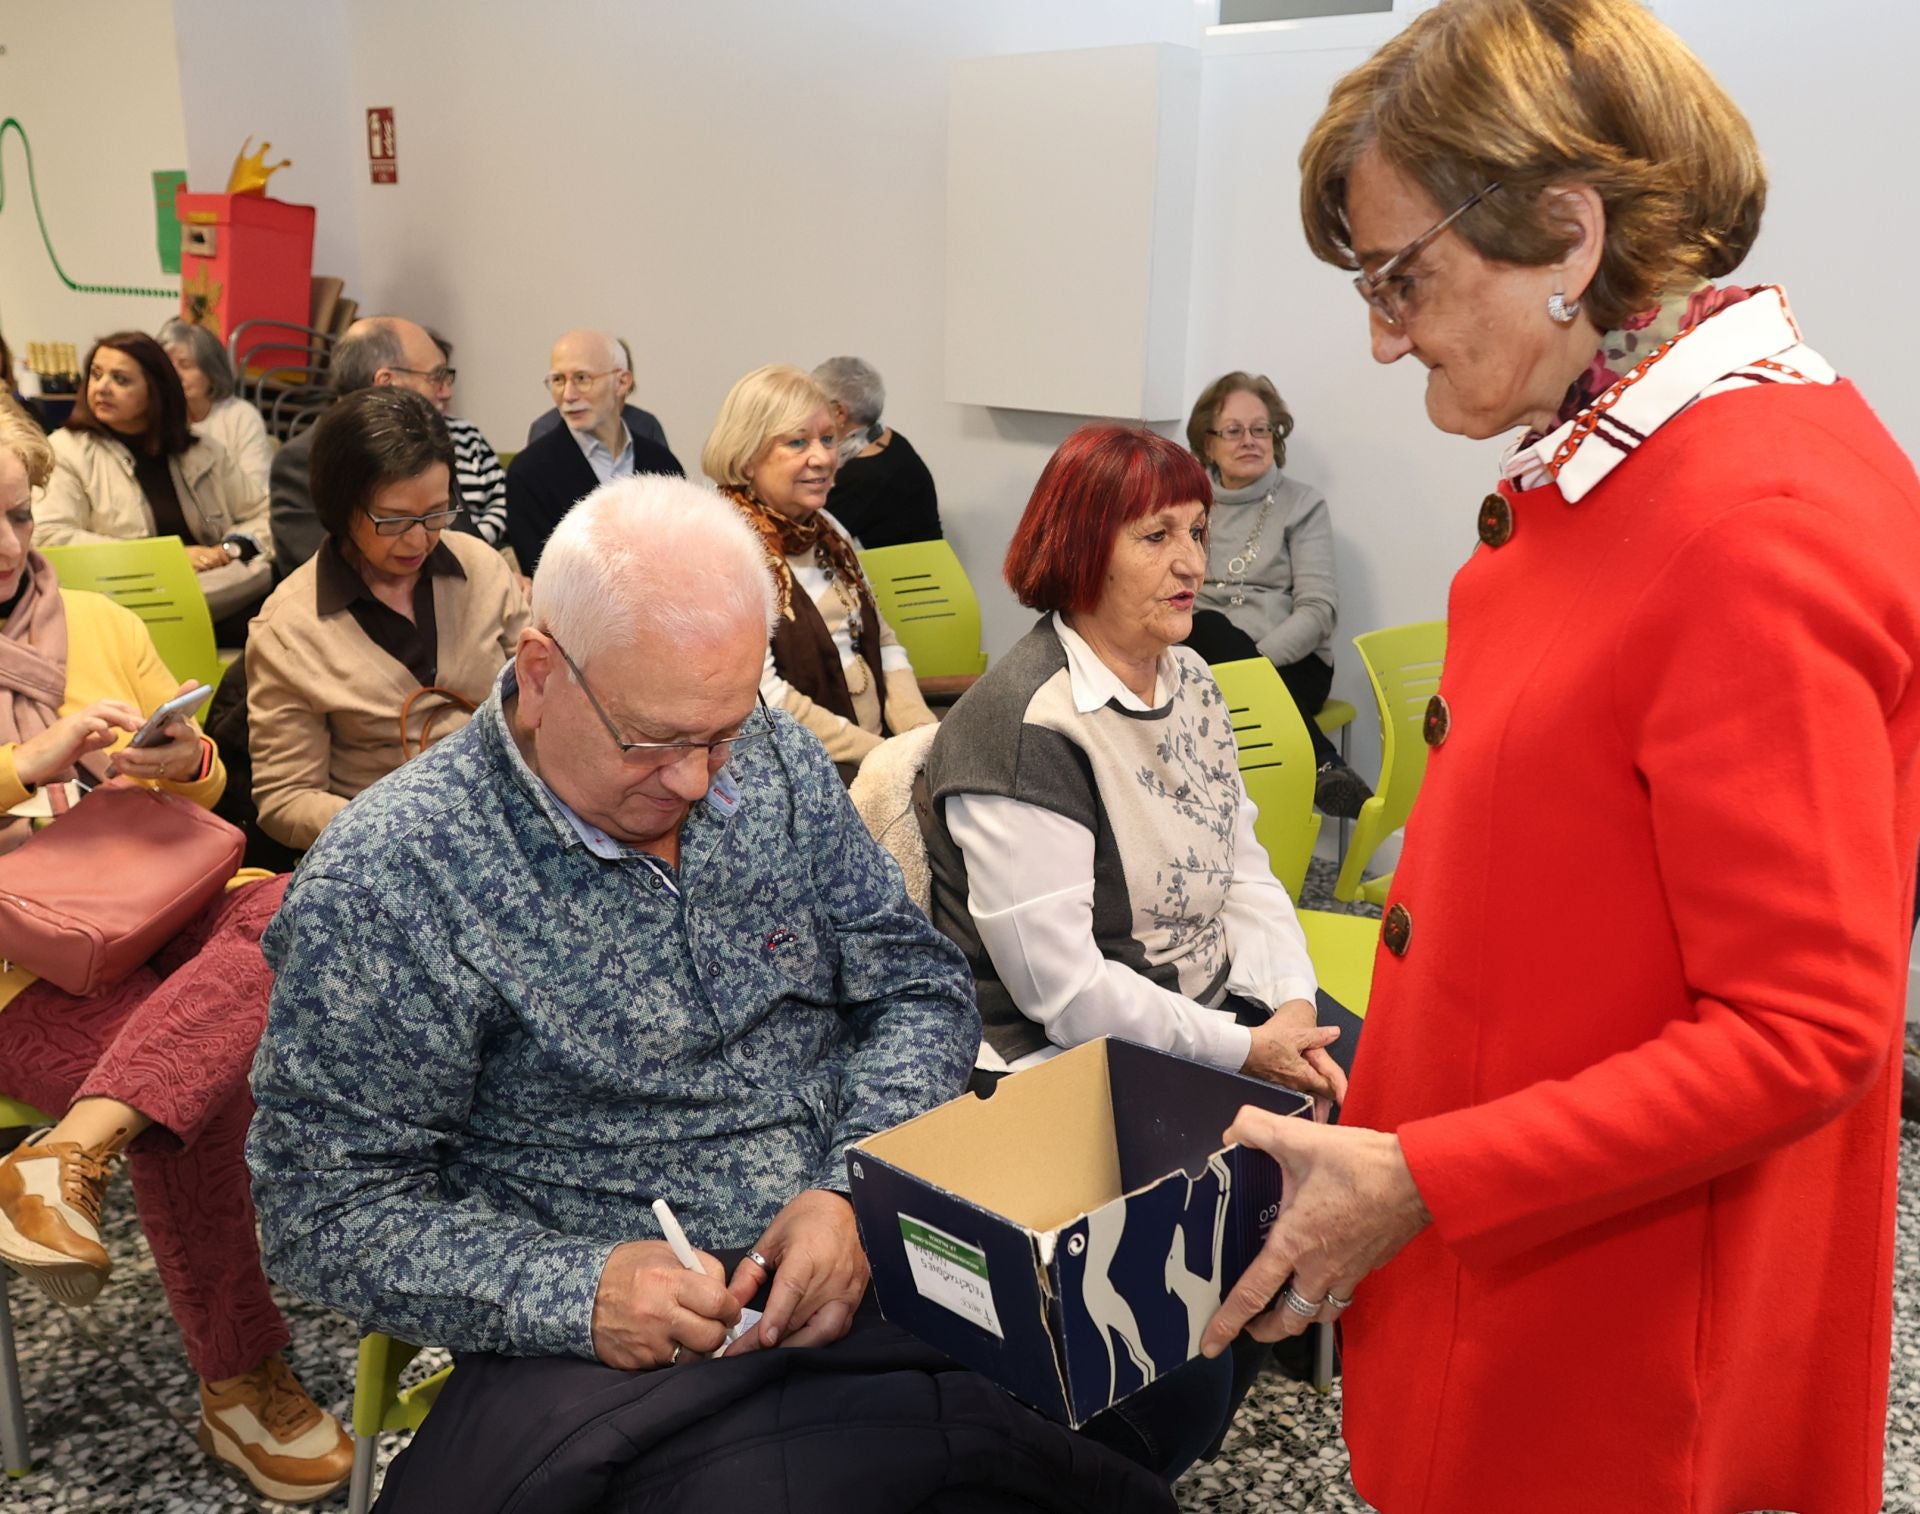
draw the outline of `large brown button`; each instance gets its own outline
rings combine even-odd
[[[1404,957],[1409,945],[1412,927],[1411,914],[1403,904],[1395,903],[1387,912],[1383,921],[1381,934],[1383,942],[1389,951],[1397,957]]]
[[[1514,521],[1511,505],[1505,496],[1496,492],[1488,495],[1483,499],[1478,518],[1478,529],[1481,540],[1490,547],[1497,548],[1504,545],[1513,535]]]
[[[1450,730],[1450,709],[1445,699],[1436,693],[1428,701],[1423,719],[1422,734],[1428,747],[1437,748],[1445,742]]]

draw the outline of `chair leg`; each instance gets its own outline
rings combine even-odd
[[[1335,1330],[1332,1324],[1322,1323],[1314,1326],[1316,1339],[1314,1364],[1311,1385],[1314,1391],[1323,1395],[1331,1392],[1334,1363]]]
[[[1343,816],[1338,818],[1338,853],[1336,857],[1336,864],[1344,861],[1349,838],[1351,822],[1349,818]],[[1350,766],[1349,755],[1349,735],[1352,722],[1339,727],[1338,739],[1341,761],[1344,766]]]
[[[377,1440],[377,1436],[355,1436],[355,1456],[350,1481],[348,1514],[368,1514],[372,1500],[372,1488]]]
[[[20,1377],[7,1290],[8,1280],[6,1268],[0,1266],[0,1459],[8,1476],[23,1477],[30,1471],[31,1462],[24,1405],[23,1386]]]

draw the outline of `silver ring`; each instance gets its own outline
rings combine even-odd
[[[1290,1284],[1283,1289],[1281,1300],[1285,1307],[1296,1314],[1308,1320],[1318,1317],[1322,1304],[1308,1300],[1302,1296]]]
[[[1353,1297],[1342,1298],[1338,1296],[1330,1290],[1323,1303],[1336,1309],[1344,1310],[1353,1304]]]
[[[683,1348],[681,1344],[676,1343],[668,1363],[669,1367],[677,1365]]]
[[[751,1261],[763,1270],[771,1272],[771,1268],[766,1258],[756,1250],[749,1250],[746,1254],[746,1259]]]

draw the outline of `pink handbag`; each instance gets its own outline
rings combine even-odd
[[[76,996],[89,997],[120,981],[150,958],[219,895],[240,864],[245,847],[243,832],[192,802],[169,792],[117,780],[97,787],[64,814],[0,860],[0,956]]]

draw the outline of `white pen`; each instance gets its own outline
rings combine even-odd
[[[653,1201],[651,1209],[662,1230],[665,1239],[676,1258],[685,1269],[701,1273],[705,1271],[696,1256],[685,1233],[666,1198],[662,1197]]]
[[[683,1229],[667,1200],[663,1196],[653,1201],[651,1208],[666,1241],[679,1263],[687,1270],[704,1274],[705,1270],[700,1263]],[[713,1354],[718,1357],[759,1318],[759,1311],[744,1310],[740,1321],[730,1330],[719,1348]]]

